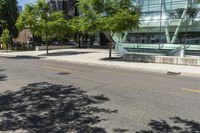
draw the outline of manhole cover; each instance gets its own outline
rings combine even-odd
[[[67,72],[60,72],[62,73],[58,73],[58,75],[69,75],[71,73]]]

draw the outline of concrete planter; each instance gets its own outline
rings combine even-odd
[[[151,55],[135,54],[126,54],[124,55],[123,56],[123,60],[127,61],[140,62],[153,63],[170,64],[181,65],[196,66],[200,66],[200,57],[198,58],[181,57],[177,57],[159,56]]]
[[[159,63],[168,64],[178,64],[178,58],[170,57],[160,57],[161,62]],[[155,63],[157,63],[156,61]]]
[[[193,59],[183,58],[179,58],[178,60],[178,64],[183,65],[196,66],[197,66],[197,59]]]

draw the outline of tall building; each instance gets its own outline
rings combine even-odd
[[[18,12],[21,13],[22,11],[22,6],[17,6]]]
[[[120,45],[125,48],[140,49],[171,49],[176,48],[183,45],[187,46],[185,50],[198,50],[200,54],[200,5],[197,0],[132,0],[133,4],[139,7],[141,11],[140,28],[126,34],[126,39]]]
[[[141,23],[141,28],[137,31],[133,31],[130,35],[129,39],[127,41],[131,42],[144,43],[180,43],[182,44],[188,42],[199,44],[200,38],[200,26],[199,28],[200,22],[200,16],[199,7],[195,0],[140,0],[135,4],[138,4],[142,12]]]
[[[77,15],[76,7],[75,4],[76,0],[47,0],[48,4],[49,3],[53,10],[62,10],[64,13],[66,18],[72,18],[72,17]]]
[[[53,11],[54,10],[59,10],[63,11],[66,19],[70,19],[74,17],[74,16],[78,16],[78,12],[77,8],[76,3],[77,0],[47,0],[47,1],[50,5]],[[88,34],[84,35],[86,34],[76,33],[78,34],[74,35],[75,40],[79,40],[77,42],[79,47],[91,47],[94,41],[93,42],[94,38],[93,36],[86,35]]]

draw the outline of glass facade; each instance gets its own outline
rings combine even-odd
[[[133,0],[133,4],[138,6],[141,10],[141,17],[140,24],[141,22],[140,28],[129,33],[128,34],[126,38],[126,42],[129,43],[153,44],[187,44],[200,45],[200,6],[197,1],[198,0]]]
[[[62,10],[64,13],[66,18],[72,18],[72,17],[77,15],[77,13],[75,7],[76,7],[75,4],[76,1],[74,0],[47,0],[48,4],[49,3],[53,10]]]

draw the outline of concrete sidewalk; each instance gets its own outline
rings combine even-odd
[[[36,57],[41,57],[41,59],[48,60],[64,61],[76,63],[80,63],[94,65],[99,65],[109,67],[114,67],[126,69],[134,69],[146,71],[151,71],[156,72],[167,73],[168,71],[177,73],[181,72],[182,75],[199,76],[200,76],[200,67],[192,66],[175,65],[165,64],[142,63],[134,62],[129,62],[113,60],[111,61],[104,59],[108,57],[108,50],[96,49],[63,49],[61,50],[51,50],[49,56],[46,56],[46,51],[38,51],[18,52],[0,52],[0,56],[9,57],[17,57],[21,56],[22,58],[31,56]],[[117,56],[114,52],[113,57],[117,57]]]

